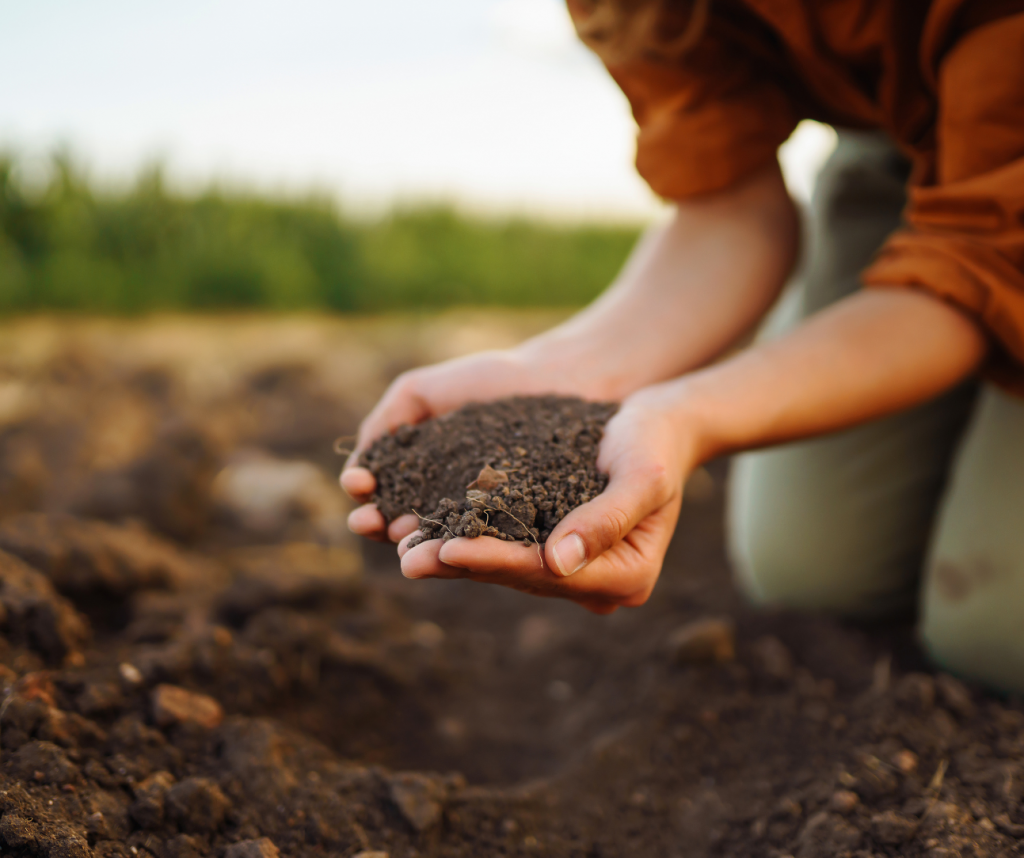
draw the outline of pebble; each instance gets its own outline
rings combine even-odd
[[[909,774],[916,770],[918,766],[918,756],[911,751],[904,749],[895,754],[893,758],[894,765],[904,774]]]
[[[735,623],[729,618],[703,618],[677,628],[669,635],[667,643],[670,651],[677,662],[685,664],[710,663],[725,663],[735,660]]]
[[[128,662],[124,662],[119,665],[119,671],[120,675],[124,681],[131,685],[138,685],[142,683],[144,678],[140,670],[134,665]]]
[[[831,809],[841,813],[847,813],[855,809],[860,802],[859,796],[854,792],[850,790],[837,790],[832,796],[829,803]]]
[[[219,725],[223,719],[224,713],[219,703],[211,697],[168,684],[160,684],[154,690],[152,696],[152,704],[154,719],[159,726],[166,727],[179,723],[193,723],[209,730]]]
[[[228,847],[224,854],[225,858],[278,858],[279,851],[276,845],[268,838],[264,838],[241,841]]]
[[[441,819],[443,812],[443,801],[445,797],[445,789],[437,781],[425,775],[416,773],[404,773],[393,775],[390,780],[390,797],[408,823],[419,833],[434,827]]]

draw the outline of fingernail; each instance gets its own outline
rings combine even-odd
[[[468,569],[469,567],[465,564],[457,560],[454,562],[447,556],[452,553],[449,549],[449,542],[445,541],[442,545],[438,553],[438,559],[444,564],[453,568],[462,569]]]
[[[587,561],[586,545],[578,534],[573,532],[560,540],[556,545],[553,552],[555,561],[559,574],[563,577],[568,577],[576,573],[586,565]]]

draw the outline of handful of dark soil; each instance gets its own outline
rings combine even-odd
[[[388,522],[410,511],[421,518],[420,534],[411,544],[437,538],[490,536],[509,541],[544,543],[554,528],[572,509],[592,499],[604,489],[609,478],[597,470],[597,453],[604,426],[619,407],[614,403],[593,403],[574,398],[548,396],[511,398],[489,403],[472,403],[452,413],[412,426],[402,426],[394,433],[378,440],[360,456],[360,464],[370,470],[377,478],[377,492],[372,498]]]

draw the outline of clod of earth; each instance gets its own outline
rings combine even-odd
[[[250,384],[167,398],[132,380],[135,355],[153,353],[115,340],[108,368],[87,349],[32,366],[23,383],[41,392],[38,414],[4,423],[0,459],[0,853],[18,858],[264,858],[275,849],[288,858],[411,858],[637,856],[792,858],[1024,858],[1024,705],[923,670],[907,623],[867,629],[821,617],[755,612],[730,585],[722,544],[722,492],[685,509],[658,588],[645,608],[601,619],[561,603],[456,582],[409,589],[393,579],[395,553],[322,542],[308,511],[290,513],[285,531],[260,537],[230,517],[211,518],[201,540],[184,545],[156,534],[202,481],[203,457],[169,459],[163,440],[132,452],[131,460],[171,464],[97,481],[90,437],[117,436],[125,401],[155,426],[183,412],[226,455],[240,446],[267,447],[267,456],[303,456],[333,470],[330,441],[357,418],[300,374],[271,366],[264,374],[288,381],[254,400]],[[430,480],[452,479],[451,499],[499,493],[520,478],[511,441],[505,457],[484,450],[462,473],[445,474],[443,462],[428,462]],[[161,683],[208,695],[228,714],[213,728],[157,717],[152,696]],[[131,510],[132,524],[56,515],[102,489],[94,508]],[[683,624],[696,616],[735,621],[735,658],[715,664],[713,643],[727,641],[723,626]],[[4,379],[22,379],[24,362],[0,357]],[[426,355],[388,352],[387,364],[422,362]],[[677,661],[666,650],[673,629],[688,656]],[[713,463],[707,478],[720,487],[724,469]],[[211,358],[200,348],[196,371],[206,372]],[[346,382],[355,375],[351,362],[338,361]],[[429,516],[441,496],[415,506]],[[259,365],[272,337],[258,337]],[[4,329],[5,353],[20,327]],[[169,479],[183,466],[196,477]],[[188,321],[189,354],[198,330]],[[126,477],[123,499],[111,492]]]
[[[169,819],[187,832],[200,833],[213,832],[219,827],[231,805],[229,800],[212,780],[200,777],[189,777],[174,786],[166,793],[166,810]]]
[[[554,528],[572,509],[593,499],[606,487],[608,478],[597,469],[597,454],[604,427],[616,410],[617,404],[587,402],[572,397],[515,397],[488,403],[473,403],[447,415],[402,428],[378,440],[360,456],[360,464],[376,475],[377,492],[372,499],[389,522],[408,512],[420,516],[420,533],[409,542],[411,546],[428,539],[487,536],[535,544],[544,543]]]
[[[392,777],[390,784],[390,796],[408,823],[419,833],[434,827],[440,820],[443,814],[443,805],[446,795],[446,788],[434,778],[419,773],[402,773]]]
[[[152,696],[152,704],[154,719],[159,726],[164,727],[180,723],[192,723],[206,729],[212,729],[223,721],[223,710],[220,704],[211,697],[169,684],[160,684],[154,690]]]

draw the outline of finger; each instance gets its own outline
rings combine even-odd
[[[373,441],[404,424],[414,424],[430,417],[432,413],[428,404],[416,390],[413,382],[406,376],[400,376],[391,385],[371,412],[360,425],[357,436],[356,452],[360,452]]]
[[[438,560],[446,566],[464,569],[463,577],[511,587],[538,595],[560,596],[577,601],[595,613],[610,613],[610,608],[638,595],[643,587],[642,571],[635,561],[650,546],[646,544],[658,540],[660,529],[659,514],[640,523],[628,538],[637,545],[621,543],[603,555],[579,574],[570,578],[561,576],[544,561],[543,553],[538,547],[508,542],[488,537],[451,539],[442,546]]]
[[[365,504],[352,511],[348,518],[348,526],[351,531],[359,535],[382,541],[386,538],[386,520],[374,504]]]
[[[410,514],[406,514],[394,520],[388,525],[387,532],[388,537],[392,542],[399,543],[408,537],[419,531],[419,519],[414,515]]]
[[[400,559],[410,550],[409,543],[410,539],[416,534],[411,533],[398,541],[397,548],[397,552]]]
[[[401,569],[403,576],[410,579],[429,578],[459,578],[464,577],[463,571],[445,565],[439,558],[443,540],[435,539],[426,541],[412,548],[405,551],[401,558]]]
[[[439,559],[447,565],[469,570],[474,573],[487,575],[498,573],[532,576],[542,573],[545,578],[550,578],[551,572],[546,566],[538,546],[527,546],[517,542],[510,542],[490,537],[464,538],[449,539],[441,548]]]
[[[340,484],[349,496],[357,500],[365,500],[376,490],[376,480],[374,476],[368,469],[356,466],[347,466],[340,474]]]
[[[563,577],[574,575],[625,537],[645,518],[671,501],[674,495],[671,478],[663,466],[656,463],[627,468],[613,475],[607,488],[593,500],[576,508],[558,524],[546,543],[545,558],[550,568]]]

